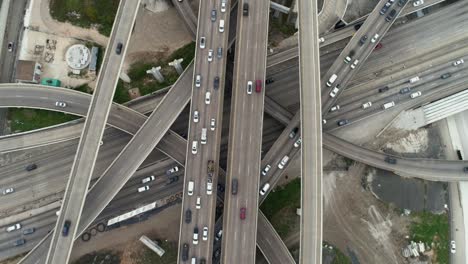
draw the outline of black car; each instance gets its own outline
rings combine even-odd
[[[446,79],[452,76],[451,73],[444,73],[446,74],[442,74],[440,78],[442,79]]]
[[[225,187],[221,184],[219,184],[218,183],[217,188],[219,192],[224,192],[225,191]]]
[[[359,23],[355,25],[354,24],[354,28],[356,31],[360,29],[363,23],[362,21],[361,23]]]
[[[298,127],[296,127],[290,132],[289,136],[290,138],[294,138],[298,131],[299,131]]]
[[[24,168],[28,171],[31,171],[36,169],[37,167],[37,165],[35,164],[31,164],[25,167],[27,168]]]
[[[214,79],[214,88],[215,90],[219,88],[219,82],[220,80],[218,76],[217,75]]]
[[[407,0],[399,0],[398,2],[398,6],[402,7],[403,6],[406,4]]]
[[[266,85],[274,82],[274,79],[273,78],[269,78],[265,80],[265,83]]]
[[[232,182],[232,195],[236,195],[238,191],[238,181],[237,179],[233,179]]]
[[[249,7],[248,3],[244,3],[243,6],[243,16],[248,16],[249,14]]]
[[[338,121],[337,124],[339,126],[343,126],[349,123],[349,120],[345,119]]]
[[[30,228],[23,230],[23,235],[27,235],[31,234],[35,232],[35,228],[33,227],[31,228]]]
[[[183,246],[182,255],[182,259],[183,261],[187,261],[188,259],[189,249],[189,245],[186,243],[184,243]]]
[[[387,86],[379,88],[378,92],[379,90],[379,93],[381,93],[385,92],[389,90],[389,88],[390,87]]]
[[[386,162],[390,164],[396,164],[397,162],[398,161],[394,158],[388,156],[385,158],[385,162]]]
[[[368,38],[367,34],[366,36],[365,34],[362,38],[361,36],[360,42],[359,42],[361,46],[365,43]]]
[[[120,55],[123,47],[123,44],[119,42],[117,45],[116,50],[116,54]]]
[[[388,10],[389,8],[392,4],[391,2],[387,2],[382,8],[380,11],[380,15],[384,15]]]
[[[26,240],[24,239],[20,239],[16,240],[13,244],[15,246],[20,246],[25,244],[26,242]]]
[[[191,223],[192,217],[192,213],[190,209],[187,209],[185,213],[185,221],[187,224]]]
[[[402,88],[400,91],[400,94],[405,94],[410,92],[410,88],[408,87],[404,87],[406,88]]]
[[[64,236],[68,236],[70,227],[71,226],[71,222],[70,220],[66,220],[63,227],[62,231],[62,235]]]
[[[199,264],[206,264],[206,260],[203,258],[201,259],[200,260]]]
[[[468,173],[468,167],[464,167],[463,170],[465,173]]]
[[[389,22],[394,19],[396,14],[396,10],[394,9],[392,9],[389,14],[386,18],[386,21]]]

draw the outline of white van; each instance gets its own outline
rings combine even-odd
[[[283,169],[286,164],[289,160],[289,158],[286,154],[282,159],[278,165],[279,170],[280,169]]]
[[[417,98],[418,97],[422,95],[421,91],[416,91],[418,92],[415,92],[411,94],[410,95],[411,99]]]
[[[192,144],[192,154],[197,154],[198,141],[193,141]]]
[[[411,83],[411,84],[416,82],[420,80],[419,76],[417,76],[412,78],[408,81]]]
[[[383,106],[383,109],[387,109],[395,106],[395,105],[394,101],[390,101],[392,102],[385,103]]]
[[[194,186],[194,182],[193,181],[189,181],[188,186],[188,195],[191,196],[193,195]]]
[[[222,18],[219,22],[219,32],[223,33],[224,31],[224,21]]]
[[[201,140],[201,144],[206,144],[207,142],[207,128],[202,128]]]
[[[328,87],[332,87],[331,86],[336,80],[337,79],[337,75],[335,74],[333,74],[329,79],[326,84]]]
[[[192,258],[191,264],[196,264],[196,259],[197,258],[193,257]]]
[[[201,198],[199,195],[196,200],[196,209],[201,209]]]
[[[260,195],[262,195],[262,196],[266,194],[266,193],[270,187],[270,184],[268,183],[266,183],[262,188],[260,191]]]
[[[208,104],[206,105],[210,104],[210,100],[211,94],[210,92],[206,92],[205,99],[205,104]]]

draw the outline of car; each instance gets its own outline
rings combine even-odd
[[[167,184],[171,184],[178,181],[179,180],[179,176],[174,176],[172,177],[168,177],[167,182]]]
[[[145,184],[146,183],[151,182],[149,181],[153,181],[155,180],[155,176],[153,175],[150,176],[142,179],[141,183]]]
[[[384,161],[390,164],[396,164],[397,162],[397,160],[395,158],[388,156],[386,157],[385,157]]]
[[[337,123],[338,126],[343,126],[347,124],[349,124],[349,120],[347,119],[342,119],[344,120],[339,120]]]
[[[381,9],[380,11],[380,15],[384,15],[388,10],[389,8],[392,4],[391,2],[387,2]]]
[[[213,9],[211,12],[211,21],[214,22],[215,22],[217,17],[217,13],[216,9]]]
[[[468,167],[464,167],[463,170],[465,173],[468,173]]]
[[[393,101],[386,103],[383,105],[382,106],[382,107],[384,110],[395,106],[395,102]]]
[[[248,16],[249,14],[249,7],[248,3],[244,2],[243,7],[243,16]]]
[[[198,123],[199,121],[199,112],[196,110],[195,109],[193,116],[193,121],[194,123]]]
[[[398,2],[398,6],[401,7],[405,5],[407,1],[408,0],[399,0]]]
[[[302,142],[301,136],[300,138],[298,138],[294,144],[294,148],[295,146],[296,148],[300,146]]]
[[[25,244],[26,242],[26,240],[24,239],[20,239],[16,240],[13,244],[15,246],[20,246]]]
[[[208,53],[208,57],[207,58],[208,62],[212,62],[213,58],[213,50],[211,49],[209,49]]]
[[[195,80],[195,85],[198,89],[201,85],[202,78],[200,74],[197,74]]]
[[[362,106],[363,109],[366,109],[372,106],[372,102],[369,101],[369,102],[364,103]]]
[[[263,195],[261,196],[265,195],[269,188],[270,188],[270,184],[269,183],[265,183],[263,187],[262,187],[260,191],[260,195]]]
[[[66,220],[64,223],[64,225],[62,231],[62,235],[66,237],[67,235],[68,237],[70,226],[71,226],[71,222],[70,220]]]
[[[361,46],[364,45],[364,44],[368,38],[368,37],[369,36],[366,35],[362,36],[359,42],[359,43]]]
[[[324,37],[321,37],[317,40],[319,40],[319,43],[323,43],[325,41]]]
[[[214,89],[217,90],[219,87],[220,79],[217,75],[214,79],[213,84]]]
[[[337,77],[337,75],[335,74],[333,74],[326,83],[327,86],[330,87],[331,87],[332,84],[336,81]]]
[[[423,4],[424,4],[424,0],[416,0],[418,1],[414,1],[413,4],[414,7],[417,7]]]
[[[200,48],[203,49],[205,48],[206,42],[206,37],[201,37],[200,40]]]
[[[330,92],[329,96],[330,94],[330,98],[331,96],[332,98],[336,96],[339,91],[339,87],[338,85]]]
[[[453,239],[450,243],[450,250],[452,254],[455,254],[456,252],[456,244],[454,240]]]
[[[388,23],[389,22],[395,18],[396,14],[396,10],[394,9],[392,9],[389,14],[385,19]]]
[[[265,84],[267,85],[273,83],[274,81],[274,79],[273,78],[269,78],[265,80]]]
[[[261,92],[262,88],[262,81],[260,80],[256,80],[256,92],[259,93]]]
[[[198,239],[199,233],[198,227],[195,227],[194,230],[193,235],[193,239],[192,243],[195,245],[199,244],[198,243]]]
[[[338,105],[333,106],[330,110],[330,112],[332,112],[336,111],[340,109],[340,106]]]
[[[210,123],[210,130],[213,131],[215,130],[216,126],[216,122],[215,118],[211,118]]]
[[[232,184],[231,191],[232,195],[236,195],[238,191],[238,180],[236,179],[232,179]]]
[[[205,145],[207,142],[207,130],[206,128],[202,128],[201,138],[200,141],[202,145]]]
[[[261,174],[264,176],[266,176],[268,172],[271,168],[271,165],[266,165],[264,169],[262,170]]]
[[[326,119],[322,119],[322,123],[325,124],[327,123],[327,120]]]
[[[119,42],[116,47],[116,54],[119,55],[120,55],[123,47],[123,44]]]
[[[219,183],[218,183],[217,187],[218,191],[223,193],[225,190],[225,189],[224,185],[223,185]]]
[[[220,10],[222,13],[226,12],[226,2],[223,0],[221,3]]]
[[[31,164],[25,167],[26,171],[31,171],[37,169],[37,165],[35,164]]]
[[[55,101],[55,106],[59,107],[64,108],[67,106],[66,102],[61,101],[57,101],[56,103]]]
[[[420,80],[419,76],[415,76],[415,77],[410,78],[409,83],[411,84],[419,81]]]
[[[196,200],[196,209],[201,209],[201,198],[199,195]]]
[[[23,235],[27,235],[31,234],[35,232],[35,228],[33,227],[29,228],[28,228],[24,230],[23,231]]]
[[[193,195],[194,187],[194,183],[193,181],[189,181],[187,187],[187,192],[188,196],[192,196]]]
[[[210,104],[211,93],[210,92],[206,92],[205,97],[205,104],[208,104],[206,105]]]
[[[383,44],[382,43],[378,43],[374,49],[374,50],[378,50],[382,48],[383,46]]]
[[[138,190],[139,193],[142,192],[149,190],[149,186],[147,185],[141,187],[139,187]]]
[[[14,192],[14,188],[10,187],[11,188],[8,188],[4,190],[3,191],[3,195],[5,195],[10,194]]]
[[[451,73],[444,73],[446,74],[442,74],[440,78],[442,79],[446,79],[452,76]]]
[[[183,261],[187,261],[188,259],[189,249],[189,245],[186,243],[183,244],[182,255],[182,259]]]
[[[354,28],[357,32],[361,27],[363,23],[364,22],[361,22],[356,24],[355,23]]]
[[[460,59],[458,60],[454,62],[453,61],[453,66],[457,66],[460,65],[464,63],[464,60],[462,59]]]
[[[217,58],[220,59],[221,59],[223,54],[222,49],[222,47],[218,47],[217,50]]]
[[[389,90],[389,87],[387,86],[383,87],[382,87],[378,89],[379,93],[381,93],[385,92]]]
[[[240,207],[240,219],[243,220],[246,218],[246,208],[242,207],[241,209]]]
[[[7,46],[9,52],[12,52],[13,51],[14,43],[13,42],[9,42]]]
[[[222,238],[223,230],[221,230],[223,229],[219,230],[215,237],[215,240],[218,241]]]
[[[253,87],[253,83],[252,81],[248,81],[247,84],[247,94],[252,94]]]
[[[285,155],[281,160],[279,164],[278,163],[278,168],[281,169],[283,169],[285,165],[286,165],[289,160],[289,156]]]
[[[185,212],[185,221],[187,224],[191,223],[192,217],[192,213],[190,209],[187,209]]]
[[[399,93],[401,94],[405,94],[410,92],[410,90],[411,92],[410,87],[405,87],[401,89],[400,89]]]
[[[346,58],[345,56],[344,62],[347,64],[353,59],[349,56],[347,56]]]
[[[351,69],[355,69],[355,68],[357,65],[359,61],[359,60],[356,59],[350,66]]]
[[[289,138],[291,138],[291,139],[295,137],[295,136],[299,130],[299,129],[300,128],[296,127],[294,128],[293,129],[289,134]]]
[[[10,232],[21,229],[21,227],[22,227],[20,223],[17,223],[13,225],[7,227],[6,230],[8,232]]]
[[[418,92],[415,92],[411,94],[410,93],[410,98],[413,99],[418,97],[422,95],[422,92],[420,91],[416,91]]]
[[[166,171],[166,175],[170,175],[179,171],[179,170],[178,166],[176,166]]]
[[[197,154],[198,141],[193,141],[192,144],[192,154]]]
[[[201,258],[199,264],[206,264],[206,260],[203,258]]]
[[[210,181],[208,181],[206,185],[206,194],[208,195],[212,195],[212,182]]]
[[[371,43],[375,43],[379,37],[379,34],[376,33],[371,39]]]
[[[203,229],[202,238],[203,241],[207,241],[208,239],[208,228],[206,225]]]
[[[225,24],[223,19],[222,18],[219,22],[219,32],[222,33],[224,32],[224,24]]]

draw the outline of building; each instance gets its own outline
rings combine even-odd
[[[15,75],[15,80],[16,82],[27,83],[33,83],[37,84],[41,81],[40,80],[42,66],[41,64],[35,61],[19,60],[17,64]]]

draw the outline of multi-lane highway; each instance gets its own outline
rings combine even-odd
[[[132,30],[136,17],[140,1],[132,1],[122,0],[118,8],[110,38],[108,47],[104,56],[103,67],[98,75],[96,88],[93,94],[91,102],[85,122],[80,141],[62,203],[61,212],[58,218],[56,226],[52,236],[51,244],[47,256],[46,263],[57,264],[68,263],[74,240],[90,181],[97,157],[101,139],[106,125],[115,90]],[[55,104],[65,108],[64,103],[59,101]]]
[[[299,1],[299,37],[300,93],[301,139],[294,144],[301,144],[301,206],[300,255],[299,262],[304,264],[309,263],[322,263],[322,221],[323,217],[322,184],[322,125],[321,98],[320,80],[319,35],[317,12],[317,1],[303,0]]]
[[[262,141],[266,66],[268,31],[269,1],[241,1],[238,6],[237,32],[234,77],[232,89],[230,131],[228,149],[227,172],[224,210],[222,263],[254,263],[256,254],[256,240],[258,195]]]

